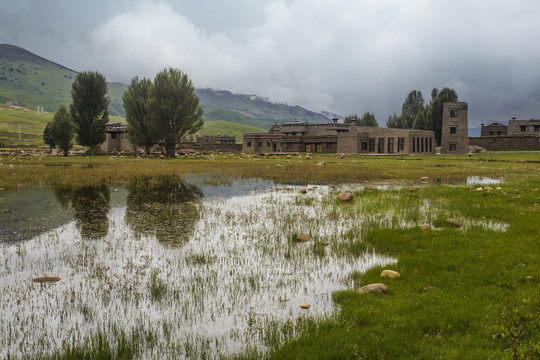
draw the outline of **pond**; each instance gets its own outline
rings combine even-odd
[[[334,198],[342,189],[328,186],[310,187],[279,185],[256,179],[245,180],[205,175],[183,177],[139,178],[123,188],[98,187],[40,188],[0,193],[2,215],[0,263],[0,357],[20,357],[31,354],[51,354],[66,347],[84,344],[88,339],[103,335],[113,345],[127,340],[134,344],[139,358],[214,357],[251,349],[260,353],[301,331],[307,322],[331,316],[337,310],[332,301],[332,291],[355,288],[349,274],[395,263],[395,259],[379,255],[370,250],[344,251],[360,244],[363,235],[375,226],[396,228],[411,227],[433,220],[438,210],[425,201],[402,208],[394,206],[399,197],[398,192],[375,188],[355,200],[354,206],[339,204]],[[36,283],[33,279],[49,276],[61,278],[56,282]],[[298,234],[310,235],[310,241],[303,243],[294,241]],[[299,308],[304,302],[312,306],[308,309]]]

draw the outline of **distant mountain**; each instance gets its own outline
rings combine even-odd
[[[48,60],[19,47],[0,43],[0,102],[15,101],[28,108],[36,108],[41,105],[47,111],[52,112],[57,110],[59,104],[69,104],[71,100],[71,87],[77,72],[66,67]],[[196,92],[200,99],[200,104],[204,111],[204,119],[208,121],[225,121],[265,129],[269,129],[275,120],[279,123],[291,121],[295,119],[319,123],[330,121],[326,116],[305,109],[299,106],[292,106],[276,103],[256,95],[234,94],[228,91],[205,89],[197,89]],[[125,84],[109,83],[109,95],[111,102],[109,109],[110,114],[116,116],[125,116],[121,98],[127,87]]]

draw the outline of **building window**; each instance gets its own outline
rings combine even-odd
[[[534,125],[534,131],[536,132],[540,132],[540,125]]]
[[[361,149],[362,151],[366,151],[368,148],[368,143],[366,141],[362,141],[361,144]]]
[[[263,143],[262,141],[258,141],[258,146],[261,147]]]
[[[369,141],[369,152],[375,152],[375,138],[370,138]]]
[[[520,126],[520,131],[522,132],[526,132],[527,128],[527,126]]]
[[[458,110],[456,109],[450,109],[450,117],[458,117]]]
[[[322,148],[321,144],[316,144],[316,151],[317,153],[321,153],[322,152]]]
[[[415,139],[416,138],[412,137],[412,151],[413,153],[416,152],[416,146]]]
[[[378,141],[378,153],[384,153],[385,138],[379,138]]]
[[[451,125],[450,128],[450,134],[457,134],[457,126],[453,125]]]
[[[388,153],[394,153],[394,138],[388,138]]]
[[[286,146],[287,151],[288,150],[292,150],[293,146],[292,147],[292,143],[287,143]]]
[[[110,136],[111,134],[111,139],[116,139],[117,138],[117,134],[115,133],[111,133]]]
[[[270,147],[271,146],[271,142],[269,141],[267,141],[267,146]]]
[[[398,152],[404,152],[405,144],[405,138],[400,137],[399,139],[398,137]]]
[[[429,140],[429,152],[433,152],[432,147],[432,142],[433,138],[430,137]]]
[[[305,151],[307,152],[311,152],[311,144],[306,144],[305,147]]]
[[[449,146],[449,151],[456,151],[456,143],[450,143]]]
[[[247,147],[251,147],[252,146],[252,142],[250,141],[247,142]]]

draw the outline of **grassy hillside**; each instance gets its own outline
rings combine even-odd
[[[224,121],[205,121],[203,128],[197,133],[200,135],[222,135],[235,136],[237,142],[240,142],[244,133],[257,133],[266,132],[267,130],[255,127]]]

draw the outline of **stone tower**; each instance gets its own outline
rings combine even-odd
[[[444,103],[441,138],[441,154],[465,154],[469,153],[468,128],[468,104],[465,102],[452,102],[450,103]]]

